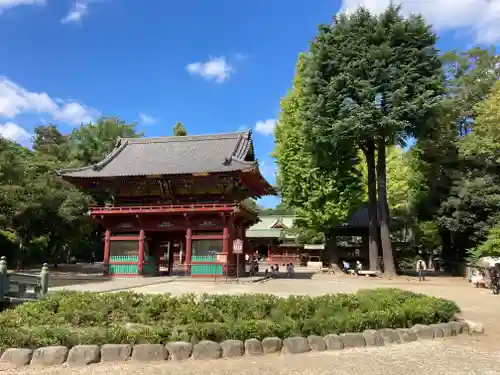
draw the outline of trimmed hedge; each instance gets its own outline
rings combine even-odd
[[[126,292],[105,294],[66,292],[50,295],[36,302],[24,304],[12,310],[7,310],[0,314],[0,348],[15,347],[37,347],[53,345],[73,346],[78,344],[137,343],[165,343],[169,341],[188,341],[237,339],[262,338],[272,336],[284,338],[296,335],[324,335],[329,333],[358,332],[368,329],[393,328],[408,328],[416,324],[429,324],[451,321],[459,310],[457,304],[446,300],[396,289],[373,289],[351,294],[334,294],[317,297],[297,296],[282,298],[265,294],[239,295],[209,295],[197,296],[189,294],[179,297],[168,295],[144,295]]]

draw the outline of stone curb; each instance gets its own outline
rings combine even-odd
[[[223,358],[232,358],[246,356],[252,357],[273,354],[291,355],[313,351],[327,351],[378,346],[395,345],[419,340],[423,340],[453,336],[464,334],[476,335],[484,333],[484,327],[478,323],[463,320],[429,325],[416,325],[409,329],[391,329],[369,330],[359,333],[329,334],[323,337],[314,335],[306,337],[295,336],[282,340],[276,337],[266,337],[262,341],[252,338],[245,341],[237,340],[226,340],[220,343],[208,340],[203,340],[195,344],[180,341],[164,344],[107,344],[102,346],[92,345],[79,345],[69,348],[62,346],[53,346],[34,349],[18,348],[7,349],[1,354],[0,363],[9,364],[17,367],[29,365],[40,366],[51,366],[65,363],[69,366],[83,366],[101,362],[122,362],[126,361],[143,362],[198,360],[209,360]]]

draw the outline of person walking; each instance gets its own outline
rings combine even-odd
[[[425,276],[426,266],[425,261],[421,258],[417,260],[416,268],[418,275],[419,282],[420,281],[425,281]]]

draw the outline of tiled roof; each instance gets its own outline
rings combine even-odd
[[[293,226],[293,222],[296,216],[290,215],[264,215],[259,217],[260,221],[247,229],[246,233],[246,237],[253,238],[280,238],[283,232],[284,238],[288,238],[292,239],[295,238],[295,234],[287,233],[285,229],[275,227],[275,224],[280,223],[284,225],[285,227],[291,229]]]
[[[251,130],[242,132],[208,135],[156,137],[152,138],[119,138],[114,149],[104,160],[96,164],[76,169],[59,170],[59,174],[66,177],[83,178],[130,176],[165,175],[237,171],[257,166],[257,162],[252,158],[247,158],[249,151],[252,146]]]

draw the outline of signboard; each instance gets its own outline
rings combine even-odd
[[[235,239],[233,242],[233,254],[243,254],[243,241],[240,239]]]
[[[163,222],[158,225],[159,228],[170,228],[174,226],[175,225],[170,222]]]
[[[133,224],[129,223],[120,223],[118,226],[118,228],[122,229],[126,229],[133,228],[134,226]]]
[[[216,254],[216,261],[222,263],[227,263],[227,254],[221,253],[220,254]]]

